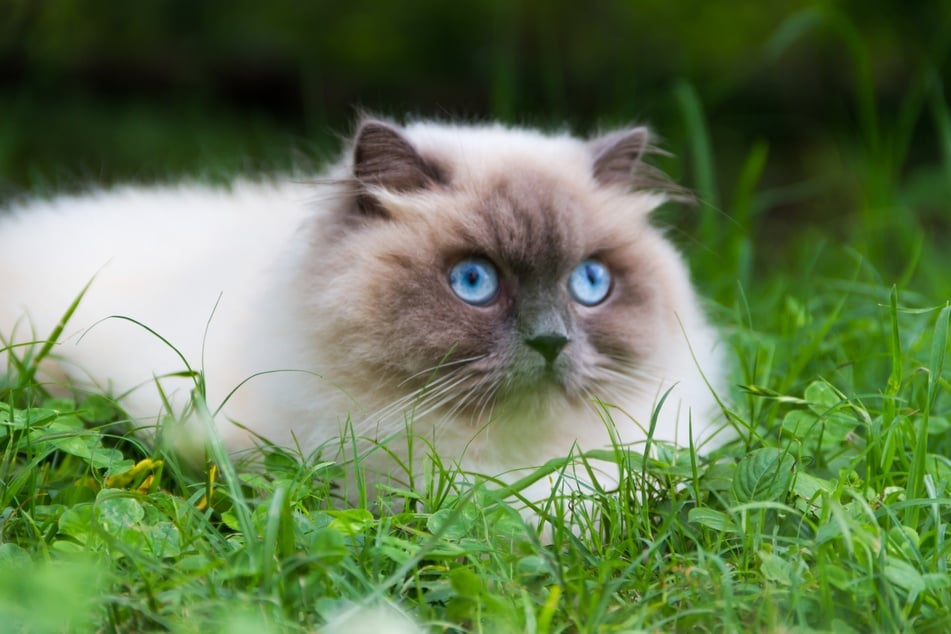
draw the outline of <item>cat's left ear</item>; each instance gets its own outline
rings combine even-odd
[[[400,130],[382,121],[371,119],[361,122],[353,144],[353,175],[362,191],[358,195],[358,204],[363,212],[375,215],[389,216],[373,192],[374,187],[391,192],[409,192],[426,188],[443,181],[440,170],[422,156]]]
[[[649,147],[651,135],[647,127],[638,127],[605,134],[588,142],[593,159],[593,173],[597,181],[605,185],[617,185],[632,186],[637,184],[643,156]]]

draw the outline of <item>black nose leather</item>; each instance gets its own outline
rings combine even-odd
[[[560,352],[568,342],[568,337],[559,333],[550,332],[548,333],[538,334],[526,339],[525,343],[530,347],[542,354],[548,365],[552,364]]]

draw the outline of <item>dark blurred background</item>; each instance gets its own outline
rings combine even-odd
[[[652,124],[674,156],[657,158],[661,167],[698,193],[711,222],[757,224],[756,240],[783,240],[790,226],[821,224],[829,234],[848,236],[858,227],[889,236],[895,216],[921,234],[946,239],[951,229],[951,124],[944,92],[950,81],[951,1],[890,2],[886,0],[672,2],[668,0],[569,2],[562,0],[487,0],[473,3],[267,0],[137,0],[133,2],[66,0],[0,0],[0,201],[27,191],[63,191],[98,183],[165,180],[183,175],[212,180],[238,173],[283,170],[333,158],[359,107],[399,118],[408,115],[501,120],[549,127],[566,126],[579,133],[638,121]]]

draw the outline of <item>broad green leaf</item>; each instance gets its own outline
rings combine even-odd
[[[796,465],[795,459],[786,451],[776,448],[762,448],[753,451],[739,462],[732,489],[740,502],[762,501],[775,500],[784,497],[790,489]]]
[[[736,466],[732,463],[726,464],[721,463],[710,466],[701,478],[701,489],[709,491],[723,491],[728,490],[732,487]]]
[[[528,555],[519,559],[516,564],[516,571],[520,577],[533,579],[550,575],[552,571],[551,567],[544,557],[537,555]]]
[[[453,515],[453,509],[448,508],[444,508],[437,511],[427,519],[427,528],[432,534],[441,533],[443,539],[450,541],[455,541],[463,537],[467,534],[467,526],[464,525],[464,518],[459,514]]]
[[[456,567],[449,575],[451,585],[458,595],[469,598],[478,598],[483,592],[483,582],[481,578],[468,568],[464,567]]]
[[[227,527],[233,531],[237,532],[241,532],[241,525],[236,516],[233,512],[229,511],[221,512],[221,517],[222,521]]]
[[[811,383],[805,390],[804,396],[810,407],[817,414],[822,415],[827,413],[843,401],[842,396],[827,382],[822,380],[818,380]]]
[[[951,588],[951,576],[946,573],[926,573],[921,576],[928,591],[946,590],[946,589]]]
[[[42,408],[54,410],[64,413],[70,413],[76,411],[76,403],[72,399],[64,398],[54,398],[56,397],[47,399],[42,402]]]
[[[932,436],[946,434],[951,428],[951,421],[947,417],[939,416],[930,416],[928,420],[928,434]]]
[[[330,528],[342,531],[347,534],[354,535],[361,533],[373,527],[376,522],[372,514],[367,509],[353,508],[355,509],[333,510],[327,512],[333,519],[330,524]]]
[[[859,424],[858,420],[844,412],[835,412],[822,420],[824,425],[823,442],[823,448],[828,447],[833,444],[842,444],[856,428]]]
[[[816,567],[813,572],[815,577],[819,578],[840,590],[848,590],[854,581],[852,574],[840,566],[829,563],[825,563]]]
[[[125,495],[119,496],[115,490],[105,489],[97,496],[96,515],[99,525],[106,531],[116,535],[124,529],[132,527],[143,520],[145,513],[144,509],[138,501]]]
[[[54,420],[60,415],[57,410],[41,408],[21,409],[12,408],[8,403],[0,403],[0,424],[9,426],[15,429],[23,429],[41,427]]]
[[[390,559],[398,565],[403,565],[413,558],[417,556],[420,550],[420,545],[411,541],[392,535],[385,535],[379,539],[379,545],[376,551]]]
[[[83,419],[89,423],[94,425],[98,425],[106,423],[116,419],[119,415],[119,411],[114,401],[104,396],[93,394],[84,399],[79,412]]]
[[[0,545],[0,569],[8,571],[26,570],[32,566],[32,560],[28,552],[16,544],[10,543],[4,543]]]
[[[441,534],[444,540],[456,541],[472,533],[474,525],[479,520],[480,512],[476,505],[460,502],[461,508],[457,507],[441,508],[430,516],[427,520],[427,529],[434,534]]]
[[[926,589],[926,583],[924,577],[910,564],[902,560],[896,558],[892,558],[886,563],[884,571],[885,577],[892,583],[906,590],[918,593]]]
[[[54,541],[52,545],[53,550],[57,552],[72,556],[86,552],[86,546],[67,540],[57,539],[59,540]]]
[[[793,578],[795,574],[795,570],[794,566],[783,558],[774,553],[766,552],[760,552],[759,555],[761,563],[760,569],[764,576],[767,580],[787,586],[792,584]]]
[[[67,509],[63,512],[58,521],[59,531],[64,534],[73,538],[82,543],[87,543],[90,536],[95,530],[93,523],[93,504],[78,504]]]
[[[47,442],[58,450],[83,459],[89,461],[91,457],[91,451],[86,440],[81,437],[72,435],[48,439]]]
[[[920,553],[920,536],[916,530],[907,526],[899,525],[891,527],[888,531],[888,541],[891,550],[898,553],[905,559],[912,560]]]
[[[699,507],[691,509],[688,513],[688,521],[692,523],[696,523],[721,532],[735,532],[736,526],[729,514],[709,508]]]
[[[859,632],[848,623],[840,619],[833,619],[830,623],[828,629],[825,631],[834,632],[837,634],[858,634]]]
[[[169,521],[164,521],[144,528],[143,532],[146,544],[153,555],[160,558],[171,557],[177,557],[181,555],[181,536],[177,527]]]
[[[260,473],[249,472],[251,473],[239,473],[239,479],[243,484],[263,490],[269,490],[271,487],[270,481],[263,475]]]
[[[801,470],[797,475],[793,490],[796,495],[808,500],[813,498],[817,493],[822,492],[831,493],[834,489],[834,484],[826,480],[814,476]]]
[[[309,551],[311,555],[316,557],[326,565],[334,565],[344,560],[348,554],[348,550],[345,536],[339,531],[327,528],[315,530],[310,536],[310,546]]]
[[[785,415],[781,425],[784,432],[790,434],[797,439],[804,439],[808,437],[818,437],[821,430],[821,424],[815,414],[809,411],[803,410],[792,410]]]

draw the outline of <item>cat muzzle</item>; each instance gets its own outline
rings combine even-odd
[[[538,334],[526,339],[525,343],[543,356],[548,366],[552,365],[559,354],[569,340],[565,334],[554,332],[548,332],[546,333]]]
[[[562,350],[570,340],[568,323],[565,317],[553,306],[538,307],[530,305],[522,308],[521,315],[523,340],[526,345],[541,354],[545,360],[547,366],[551,367]]]

